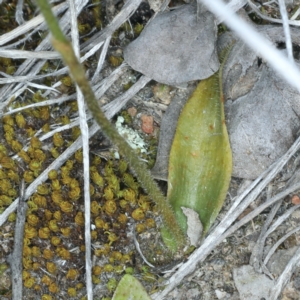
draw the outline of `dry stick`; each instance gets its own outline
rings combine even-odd
[[[8,57],[14,59],[51,59],[59,59],[60,57],[59,53],[52,51],[38,51],[32,52],[34,51],[18,50],[4,49],[3,51],[1,48],[0,52],[0,56],[3,57]]]
[[[273,220],[280,206],[282,201],[278,201],[272,208],[270,212],[267,217],[267,218],[262,227],[261,230],[259,237],[252,251],[252,253],[250,259],[250,263],[253,267],[256,272],[260,272],[261,266],[262,265],[263,251],[265,241],[268,235],[266,233],[268,230],[268,228]],[[271,191],[270,191],[272,186],[273,185],[269,184],[268,189],[268,194],[267,199],[271,198],[270,197]]]
[[[16,98],[20,95],[26,90],[27,86],[27,85],[23,83],[20,83],[16,85],[12,84],[13,85],[5,85],[0,89],[0,93],[2,96],[1,100],[2,100],[0,104],[0,111],[1,113],[1,108],[6,106],[10,101],[12,98]],[[30,76],[32,74],[36,75],[45,63],[47,61],[40,61],[35,65],[33,67],[31,63],[26,60],[19,68],[14,75],[18,75],[23,72],[22,71],[26,72],[28,66],[28,68],[32,67],[30,72]]]
[[[11,31],[0,36],[0,46],[4,45],[10,41],[15,39],[19,36],[25,34],[32,29],[36,28],[39,25],[44,22],[44,17],[40,14],[22,25],[12,30]],[[53,11],[55,15],[59,14],[66,10],[68,4],[64,2],[52,8]]]
[[[262,228],[261,235],[252,252],[252,255],[250,259],[250,263],[254,268],[258,272],[260,272],[260,267],[262,267],[262,270],[269,276],[273,279],[273,275],[267,270],[266,264],[277,248],[287,237],[279,240],[270,250],[263,263],[262,263],[264,240],[280,225],[296,210],[300,207],[300,205],[296,205],[287,210],[283,215],[278,218],[266,232]],[[264,225],[264,228],[267,228],[268,224],[272,221],[273,217],[280,206],[282,201],[278,201],[280,202],[276,203],[268,217],[268,218]],[[226,233],[227,237],[230,233]],[[267,200],[266,204],[270,202]],[[300,230],[298,227],[296,231]],[[237,224],[238,227],[242,226]],[[288,236],[292,234],[290,232]],[[298,185],[295,186],[298,187]]]
[[[22,76],[8,76],[6,73],[0,72],[0,74],[7,77],[8,78],[0,78],[0,84],[4,84],[20,82],[24,83],[33,80],[39,80],[46,77],[53,76],[51,77],[62,75],[68,73],[68,67],[64,67],[59,70],[47,74],[31,76],[30,75]],[[60,55],[56,52],[50,51],[37,51],[39,52],[28,52],[33,54],[29,56],[33,56],[35,58],[40,55],[40,58],[47,59],[52,59],[46,56],[49,52],[52,56],[52,58],[59,57],[60,59]],[[80,62],[83,62],[95,53],[98,49],[98,45],[97,45],[83,56],[83,57],[80,58]],[[5,50],[5,52],[1,50],[0,51],[0,56],[4,56],[3,53],[7,56],[5,57],[13,58],[17,58],[12,55],[16,52],[14,52],[9,50]],[[121,67],[124,68],[125,64],[121,65],[121,66],[117,68],[114,72],[120,69]],[[23,53],[26,51],[22,51],[19,53]],[[39,54],[35,56],[35,53]],[[99,48],[101,46],[101,42],[100,44]],[[25,108],[20,108],[23,109]]]
[[[9,115],[14,114],[27,109],[39,107],[52,105],[57,104],[62,104],[63,102],[70,101],[76,99],[76,95],[74,92],[74,94],[66,96],[66,95],[63,96],[55,99],[51,99],[36,103],[27,105],[22,107],[17,108],[9,111],[2,115]]]
[[[30,81],[35,80],[39,80],[43,78],[45,78],[49,76],[53,77],[61,75],[68,73],[68,69],[67,68],[63,68],[61,69],[47,74],[41,75],[37,75],[29,76],[31,75],[25,76],[15,76],[7,78],[0,78],[0,84],[6,84],[13,83]],[[2,75],[3,72],[0,73]]]
[[[44,85],[37,84],[29,82],[26,82],[27,85],[33,87],[37,89],[48,90],[55,91],[53,92],[60,93],[53,87],[51,87]]]
[[[247,4],[247,0],[233,0],[228,3],[227,4],[227,5],[231,10],[236,11],[237,11]],[[217,18],[217,22],[216,20],[217,25],[218,25],[223,22],[223,19],[221,18]]]
[[[273,204],[299,189],[300,189],[300,183],[296,183],[290,187],[274,196],[268,201],[264,203],[251,212],[238,222],[236,223],[222,235],[222,239],[223,239],[230,235],[234,232],[239,228],[250,221],[251,220],[258,215],[267,208]],[[289,213],[289,214],[299,207],[297,205],[296,207],[292,207],[292,211],[287,213]],[[284,214],[283,218],[287,217]]]
[[[85,110],[84,98],[82,93],[78,85],[76,84],[77,99],[79,116],[79,121],[80,125],[83,148],[83,163],[84,185],[84,208],[85,216],[84,214],[85,228],[85,269],[87,300],[93,300],[92,279],[92,272],[91,249],[91,235],[90,230],[91,226],[90,213],[90,175],[89,168],[90,170],[89,159],[89,136],[88,129],[87,118]],[[70,0],[69,3],[70,7],[71,21],[71,30],[72,44],[77,60],[80,56],[79,47],[79,37],[77,19],[76,14],[76,10],[74,0]]]
[[[265,20],[275,23],[282,23],[284,22],[280,19],[278,19],[270,17],[267,16],[262,13],[261,12],[257,7],[255,4],[253,4],[251,0],[248,0],[248,4],[259,17]],[[288,20],[288,24],[291,25],[296,26],[300,26],[300,21],[294,20]]]
[[[284,270],[277,280],[274,286],[271,290],[271,294],[269,299],[272,299],[277,300],[280,295],[284,287],[290,279],[294,271],[296,266],[299,265],[300,257],[300,246],[292,258],[286,266]]]
[[[99,75],[104,63],[108,48],[110,43],[111,37],[110,35],[109,37],[107,37],[103,47],[101,53],[97,66],[97,67],[92,78],[91,82],[94,83]]]
[[[138,81],[132,87],[117,98],[106,105],[103,108],[104,111],[108,111],[106,115],[108,119],[111,119],[116,113],[118,111],[132,98],[128,95],[134,95],[150,81],[151,81],[151,79],[145,76],[141,76]]]
[[[300,7],[299,7],[292,17],[291,16],[290,20],[296,20],[300,13]]]
[[[293,63],[294,62],[292,44],[290,30],[288,20],[289,22],[288,17],[286,9],[286,5],[284,0],[279,0],[280,11],[283,23],[284,32],[285,36],[285,42],[289,60]]]
[[[295,205],[290,208],[274,222],[270,227],[266,233],[266,236],[270,235],[274,230],[282,224],[285,220],[289,218],[292,213],[300,207],[300,205]]]
[[[35,29],[31,31],[25,35],[24,36],[23,38],[19,39],[16,41],[12,43],[5,45],[0,48],[4,49],[15,49],[19,47],[17,46],[23,45],[29,40],[36,34],[41,31],[45,31],[47,27],[46,26],[46,25],[42,23],[43,24],[41,24],[34,28]],[[28,23],[27,21],[26,25]],[[18,28],[22,26],[17,27]]]
[[[24,23],[23,12],[23,8],[24,0],[18,0],[16,8],[15,17],[16,20],[19,25],[23,24]]]
[[[12,278],[12,300],[21,300],[22,298],[23,283],[22,278],[23,267],[22,260],[23,247],[24,233],[25,222],[26,218],[27,204],[25,201],[24,193],[25,191],[25,183],[23,178],[20,184],[20,193],[17,210],[17,214],[15,226],[14,239],[14,248],[12,253],[9,259],[11,268]]]
[[[270,234],[282,223],[297,209],[300,207],[300,205],[296,205],[287,210],[284,214],[277,219],[267,232],[266,235],[268,235]],[[292,234],[293,234],[296,229],[299,230],[299,227],[297,227],[297,228],[290,231],[275,243],[268,253],[264,260],[264,265],[266,265],[271,257],[274,253],[280,244],[288,237]]]
[[[107,77],[98,84],[93,83],[94,86],[93,87],[95,95],[97,99],[100,99],[104,94],[113,84],[116,80],[126,72],[128,68],[127,64],[123,63],[116,69]],[[139,82],[138,80],[137,84]]]
[[[264,263],[265,267],[269,260],[275,252],[278,247],[289,237],[293,234],[299,231],[300,231],[300,226],[297,227],[290,231],[278,240],[272,247],[269,251],[267,255],[264,260],[263,265]]]

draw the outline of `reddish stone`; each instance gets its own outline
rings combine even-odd
[[[300,199],[298,195],[293,195],[292,198],[292,204],[296,205],[300,204]]]
[[[149,134],[153,133],[154,127],[153,125],[154,121],[152,116],[142,115],[141,118],[142,124],[142,128],[143,132]]]

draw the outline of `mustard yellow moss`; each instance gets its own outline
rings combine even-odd
[[[50,170],[47,181],[39,185],[36,191],[28,200],[28,210],[25,223],[23,258],[23,279],[25,288],[34,290],[41,299],[53,299],[60,298],[60,292],[67,293],[69,297],[81,297],[79,290],[84,287],[84,251],[83,179],[82,162],[83,156],[81,148],[57,170]],[[90,165],[91,222],[94,227],[91,231],[93,246],[92,253],[98,260],[93,269],[93,283],[98,285],[101,281],[107,289],[104,294],[111,296],[117,281],[107,279],[113,276],[120,278],[126,270],[133,269],[133,247],[127,245],[133,242],[127,238],[128,222],[136,221],[135,228],[137,234],[156,227],[152,214],[153,204],[142,192],[137,181],[128,169],[128,165],[125,160],[103,159],[97,155],[91,154]],[[5,209],[18,195],[18,186],[23,176],[27,185],[34,181],[45,168],[80,135],[80,129],[76,127],[65,132],[60,132],[44,142],[34,135],[41,129],[47,133],[53,125],[70,123],[70,116],[57,116],[58,106],[50,107],[46,106],[3,117],[3,141],[0,145],[0,209]],[[46,100],[37,92],[33,98],[17,105],[21,106],[27,104]],[[76,102],[68,102],[69,112],[74,113],[77,108]],[[12,159],[12,152],[18,155],[17,161]],[[12,223],[15,219],[15,213],[8,218]],[[44,274],[41,270],[46,270],[49,274]],[[58,282],[56,278],[63,279]]]

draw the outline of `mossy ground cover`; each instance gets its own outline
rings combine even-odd
[[[93,267],[92,272],[94,288],[98,291],[98,299],[110,299],[121,277],[126,273],[138,276],[150,292],[158,287],[159,276],[144,264],[133,242],[133,236],[142,237],[141,248],[147,249],[143,244],[155,236],[157,240],[148,249],[147,257],[153,264],[164,260],[164,251],[160,244],[158,230],[161,220],[155,205],[143,191],[125,161],[114,157],[115,150],[102,135],[98,134],[90,142],[90,174],[92,258]],[[27,202],[28,206],[24,236],[23,259],[23,272],[24,298],[29,299],[85,299],[85,260],[83,180],[82,149],[79,149],[58,169],[49,171],[47,180],[39,185],[35,193],[31,195]],[[2,213],[18,196],[18,187],[23,177],[27,187],[66,149],[80,136],[80,127],[71,125],[78,117],[77,104],[75,100],[58,104],[37,106],[33,108],[27,108],[15,114],[7,114],[1,117],[0,128],[0,209]],[[5,224],[1,225],[0,236],[2,246],[0,260],[2,278],[0,288],[1,295],[9,299],[11,295],[10,271],[8,267],[7,259],[13,248],[14,225],[16,214],[12,213]],[[81,40],[88,40],[87,35],[93,27],[100,29],[107,21],[100,3],[94,1],[89,8],[83,11],[78,18]],[[20,97],[11,100],[4,112],[34,104],[40,104],[48,99],[39,88],[29,88]],[[48,76],[39,82],[49,87],[58,81],[62,83],[58,89],[61,93],[70,95],[75,92],[75,87],[69,76],[64,75],[56,77]],[[3,2],[0,7],[1,21],[8,31],[18,26],[14,19],[16,3]],[[149,167],[153,165],[157,140],[156,135],[149,136],[143,135],[147,143],[147,154],[136,153],[149,162]],[[0,70],[11,76],[24,60],[14,60],[7,58],[0,58]],[[111,50],[104,72],[110,72],[123,61],[118,51]],[[131,27],[126,23],[114,35],[112,42],[112,49],[117,48],[120,44],[119,34],[132,38]],[[48,32],[38,32],[24,45],[27,50],[34,49]],[[122,79],[122,83],[107,93],[108,98],[128,89],[132,83],[130,79]],[[39,74],[48,74],[62,65],[59,60],[53,60],[45,63]],[[28,20],[35,16],[35,6],[30,2],[26,2],[27,13],[23,17]],[[93,68],[97,62],[94,57],[85,63],[85,68]],[[136,23],[133,28],[135,36],[142,30],[143,25]],[[121,114],[128,125],[132,122],[125,109]],[[69,125],[68,129],[61,131],[57,128]],[[105,150],[101,150],[101,143],[105,143]],[[40,138],[48,133],[50,138]]]
[[[37,191],[27,200],[28,208],[24,236],[23,263],[23,275],[25,294],[29,298],[38,296],[44,299],[71,297],[79,299],[85,296],[84,265],[84,219],[82,150],[78,150],[60,169],[48,172],[48,180],[38,186]],[[156,282],[157,278],[148,268],[143,267],[136,251],[130,232],[135,231],[137,235],[157,230],[156,221],[159,215],[154,204],[142,190],[123,159],[114,159],[112,154],[110,158],[103,158],[103,154],[90,154],[90,166],[91,224],[93,267],[93,283],[97,285],[101,284],[101,295],[110,297],[121,275],[127,273],[134,274],[139,273],[149,281]],[[2,213],[18,195],[18,186],[23,177],[27,185],[37,178],[44,169],[77,138],[80,132],[77,126],[63,132],[58,132],[42,143],[35,134],[39,132],[43,134],[55,125],[66,124],[76,112],[76,102],[70,102],[64,106],[65,115],[60,117],[59,112],[63,108],[56,105],[30,109],[18,114],[3,116],[0,128],[2,137],[0,147],[1,165],[0,192],[0,206]],[[7,246],[12,247],[13,223],[16,217],[14,213],[9,216],[8,223],[2,227],[2,240],[9,236],[10,242]],[[43,101],[38,92],[32,99],[11,105],[23,106],[33,101]],[[101,141],[96,139],[91,141],[92,148]],[[9,296],[9,287],[5,291]],[[7,233],[4,228],[10,228]]]

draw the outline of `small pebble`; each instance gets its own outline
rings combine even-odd
[[[129,107],[127,111],[131,117],[135,117],[137,113],[137,109],[134,107],[130,107],[130,109]]]
[[[153,117],[151,116],[143,115],[141,116],[142,126],[142,131],[145,133],[149,134],[153,133],[154,128],[153,125]]]
[[[293,195],[292,198],[292,204],[296,205],[300,204],[300,199],[298,195]]]

